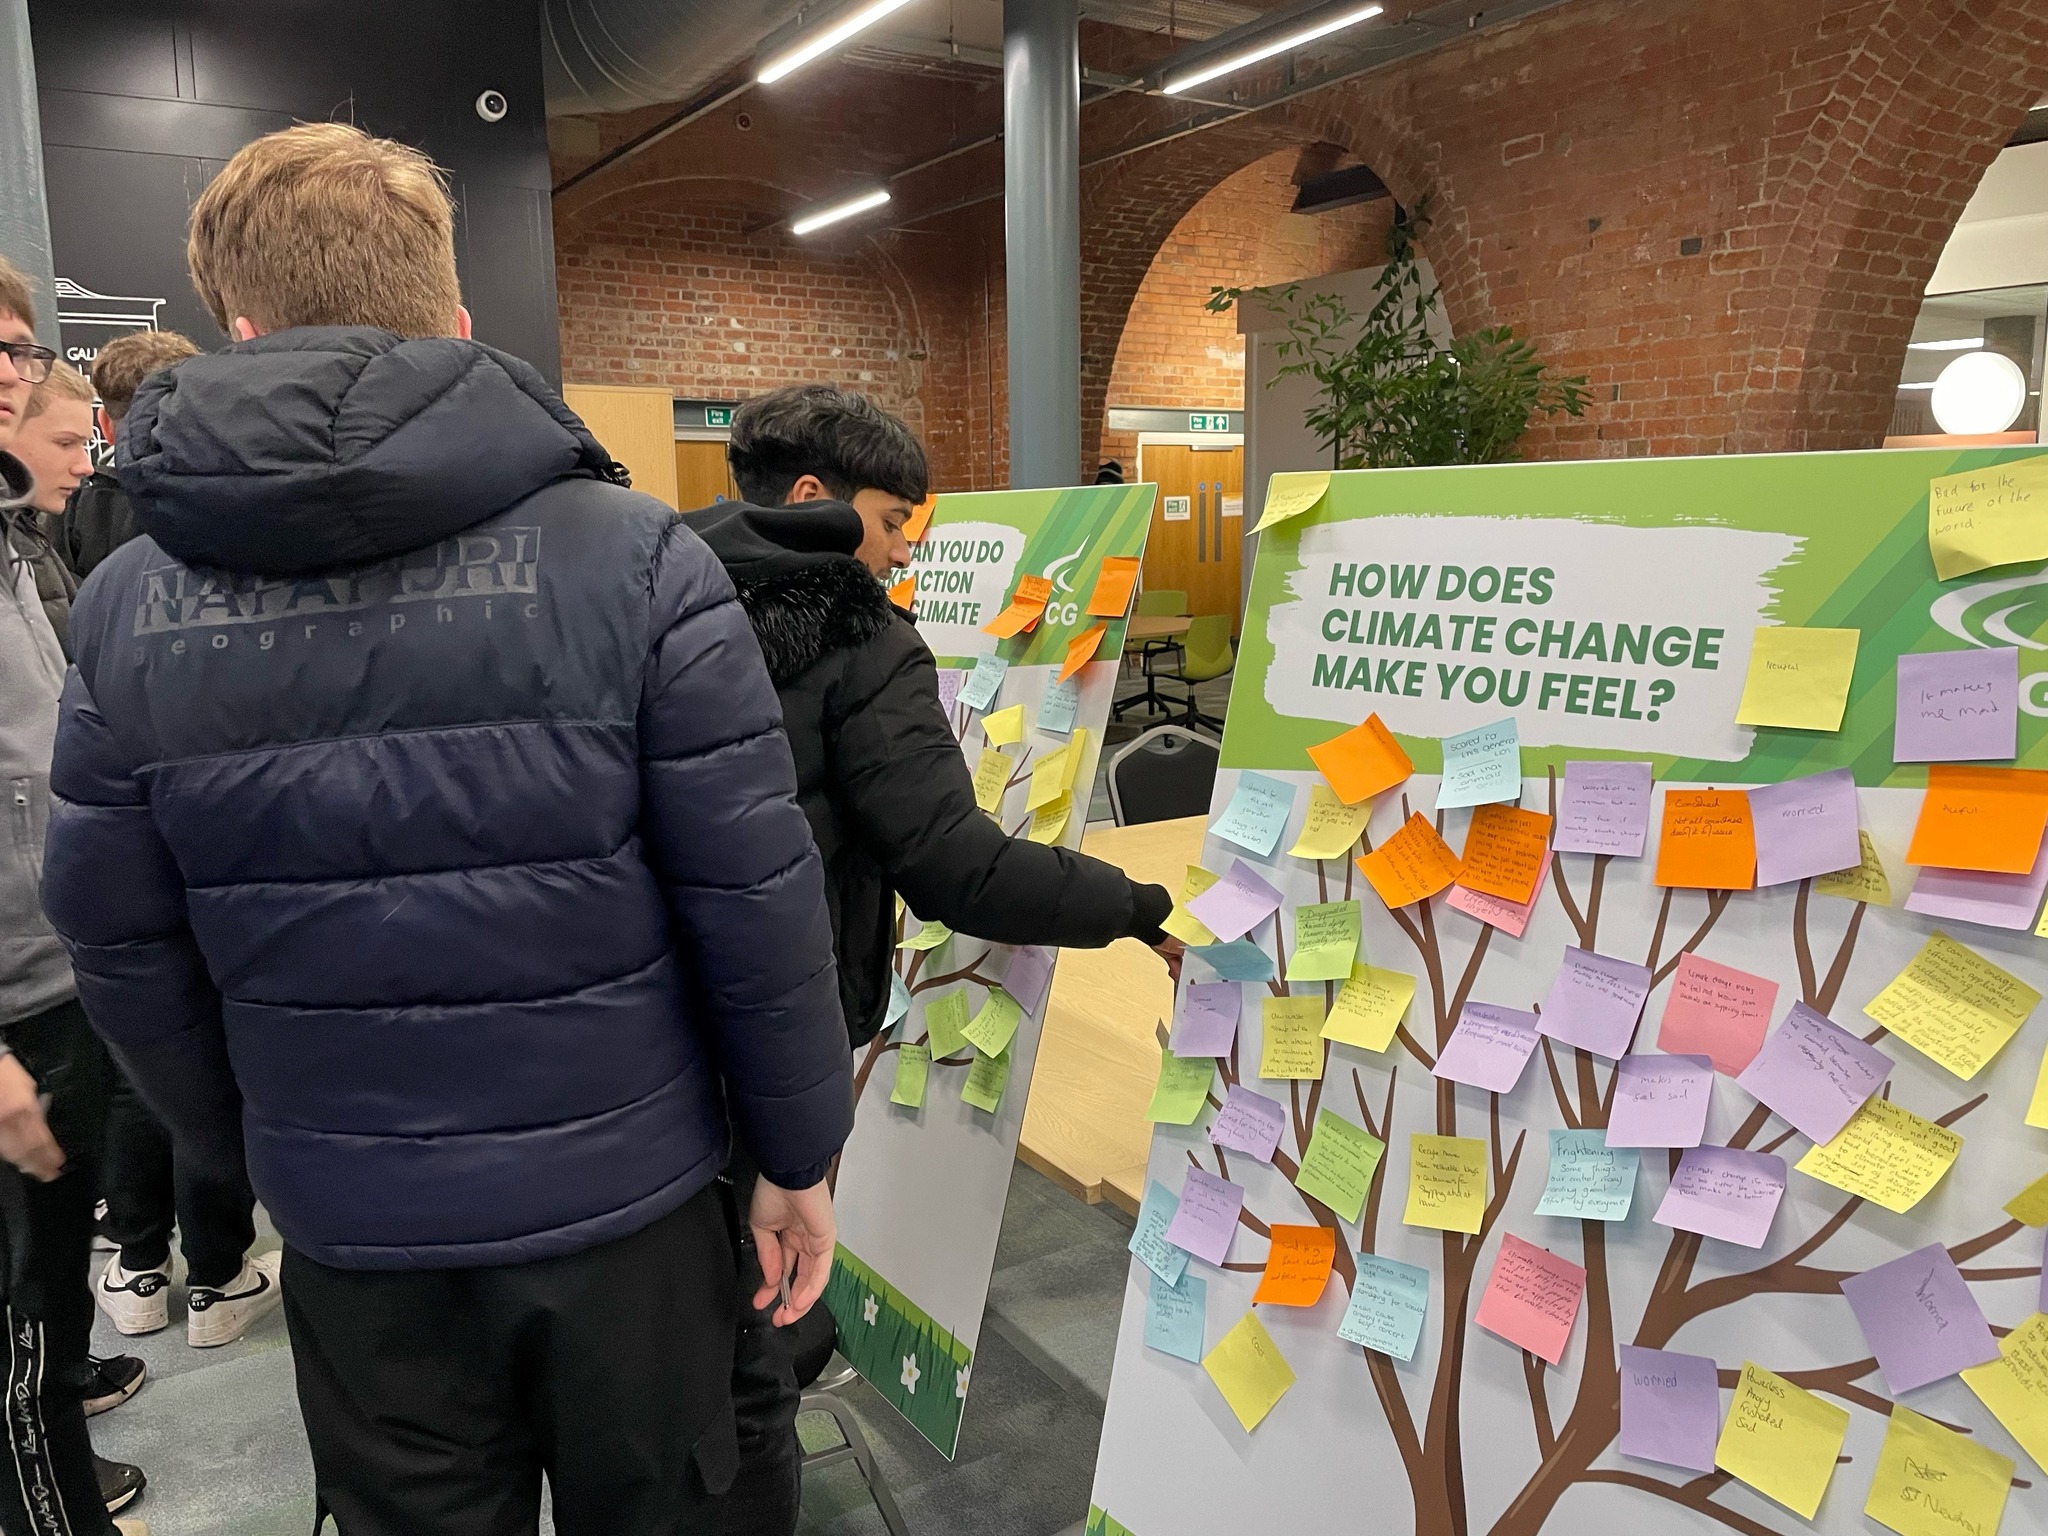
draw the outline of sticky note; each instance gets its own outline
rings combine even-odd
[[[1215,1060],[1208,1056],[1179,1057],[1169,1048],[1162,1051],[1161,1068],[1147,1112],[1147,1120],[1153,1123],[1191,1125],[1204,1106],[1214,1078]]]
[[[1766,887],[1823,875],[1855,865],[1860,859],[1857,792],[1851,769],[1843,768],[1752,788],[1749,793],[1757,858],[1756,886]]]
[[[1459,885],[1519,904],[1530,901],[1545,863],[1552,820],[1551,816],[1502,804],[1484,804],[1473,810],[1460,863]]]
[[[1782,1023],[1737,1080],[1740,1086],[1817,1144],[1831,1140],[1890,1075],[1893,1059],[1804,1004],[1795,1002]]]
[[[2045,1050],[2025,1116],[2025,1122],[2028,1126],[2048,1130],[2048,1050]]]
[[[1930,481],[1928,531],[1930,552],[1939,578],[1944,581],[1981,569],[2048,557],[2048,483],[2044,483],[2042,459],[2030,458],[1936,478]]]
[[[1430,822],[1417,812],[1391,837],[1355,862],[1390,909],[1410,905],[1443,891],[1459,877],[1458,860]]]
[[[1026,945],[1016,948],[1002,974],[1002,990],[1010,996],[1024,1012],[1035,1014],[1041,1009],[1050,986],[1055,960],[1055,951],[1036,945]]]
[[[1207,963],[1221,979],[1243,982],[1264,982],[1274,978],[1275,970],[1273,958],[1249,940],[1240,939],[1229,942],[1191,948],[1189,952]]]
[[[1032,811],[1027,836],[1028,841],[1048,846],[1058,844],[1063,838],[1072,809],[1072,801],[1070,793]]]
[[[1184,987],[1180,1016],[1169,1044],[1178,1056],[1216,1057],[1229,1055],[1239,1025],[1242,1003],[1242,986],[1233,982],[1191,982]]]
[[[1326,784],[1314,784],[1310,790],[1310,801],[1301,831],[1288,853],[1292,856],[1316,859],[1338,858],[1347,854],[1366,827],[1372,808],[1370,804],[1346,805]]]
[[[1295,785],[1253,771],[1241,772],[1225,810],[1210,829],[1211,833],[1263,858],[1273,854],[1291,812],[1295,794]]]
[[[1493,1269],[1475,1315],[1476,1324],[1556,1366],[1560,1362],[1577,1316],[1587,1280],[1585,1268],[1510,1233],[1504,1235]]]
[[[2004,1205],[2003,1209],[2016,1220],[2029,1227],[2041,1227],[2048,1224],[2048,1173],[2028,1185]]]
[[[1712,1472],[1721,1422],[1717,1362],[1707,1357],[1624,1344],[1619,1348],[1620,1414],[1619,1450],[1623,1454],[1703,1473]]]
[[[997,696],[1009,666],[1008,660],[994,653],[977,657],[972,671],[960,688],[957,700],[975,710],[984,710]]]
[[[982,1006],[964,1028],[966,1037],[984,1057],[996,1057],[1004,1054],[1015,1035],[1024,1011],[1000,986],[988,989]]]
[[[1202,893],[1189,901],[1187,907],[1189,914],[1208,927],[1219,941],[1228,942],[1238,939],[1273,915],[1283,902],[1282,893],[1267,882],[1246,862],[1239,858],[1228,873]]]
[[[1562,963],[1541,1010],[1541,1032],[1559,1041],[1610,1058],[1619,1058],[1627,1052],[1651,984],[1651,974],[1647,966],[1571,946],[1565,949]]]
[[[1893,902],[1891,888],[1884,863],[1869,832],[1859,828],[1859,861],[1857,866],[1817,877],[1812,888],[1818,894],[1887,907]]]
[[[1253,1303],[1303,1307],[1314,1306],[1320,1299],[1330,1275],[1334,1259],[1336,1234],[1325,1226],[1275,1225],[1271,1226],[1268,1259],[1259,1284],[1253,1296]]]
[[[1812,1520],[1831,1479],[1845,1439],[1850,1418],[1849,1413],[1760,1366],[1746,1360],[1716,1450],[1716,1466],[1808,1520]]]
[[[936,495],[929,495],[914,508],[904,526],[903,534],[906,541],[914,544],[922,541],[936,507]]]
[[[1960,1077],[1968,1081],[2009,1042],[2042,999],[2039,991],[1944,933],[1931,934],[1909,965],[1865,1006],[1864,1012],[1892,1033]]]
[[[1080,697],[1080,684],[1075,678],[1048,683],[1041,697],[1036,720],[1036,729],[1049,734],[1066,735],[1071,732],[1078,709]]]
[[[1599,1129],[1553,1129],[1548,1132],[1549,1164],[1546,1185],[1534,1212],[1539,1215],[1606,1221],[1626,1221],[1630,1211],[1641,1154],[1633,1147],[1609,1147]]]
[[[1294,1384],[1295,1374],[1255,1313],[1248,1310],[1203,1362],[1203,1366],[1246,1431],[1253,1431]]]
[[[905,1043],[898,1048],[895,1079],[890,1098],[891,1103],[913,1108],[921,1107],[925,1099],[931,1059],[930,1049],[927,1045]]]
[[[1041,575],[1026,575],[1021,577],[1008,605],[989,622],[981,627],[982,632],[1004,639],[1026,632],[1035,627],[1043,615],[1052,591],[1051,580]]]
[[[1693,952],[1685,952],[1673,973],[1657,1042],[1663,1052],[1707,1055],[1718,1072],[1734,1077],[1751,1063],[1766,1038],[1779,987],[1776,981],[1715,962]]]
[[[1623,1057],[1617,1064],[1606,1142],[1611,1147],[1689,1148],[1700,1145],[1712,1099],[1714,1070],[1710,1059],[1697,1055],[1633,1054]]]
[[[1413,772],[1412,761],[1376,712],[1358,726],[1307,749],[1308,754],[1337,800],[1347,806],[1360,806],[1378,794],[1405,781]]]
[[[1758,1249],[1764,1244],[1785,1189],[1786,1177],[1784,1160],[1774,1155],[1724,1147],[1705,1146],[1686,1149],[1653,1220],[1660,1224]]]
[[[1360,962],[1337,994],[1322,1031],[1325,1039],[1375,1052],[1384,1051],[1393,1040],[1415,993],[1416,977]]]
[[[1655,878],[1658,886],[1716,890],[1746,890],[1754,888],[1756,849],[1748,794],[1733,790],[1665,790]]]
[[[907,1015],[912,1001],[911,996],[900,974],[892,971],[890,975],[890,996],[885,1015],[884,1029],[893,1027]]]
[[[916,931],[897,945],[897,949],[936,949],[953,936],[953,930],[934,917],[930,922],[920,923]]]
[[[950,1057],[965,1044],[965,1029],[968,1019],[968,998],[964,988],[956,988],[930,1001],[926,1007],[924,1022],[934,1059]]]
[[[916,577],[907,573],[898,581],[889,586],[888,595],[890,602],[896,607],[907,612],[913,608],[916,591]]]
[[[1736,713],[1737,724],[1831,732],[1839,730],[1851,683],[1860,635],[1858,629],[1810,628],[1772,624],[1755,630],[1744,690]]]
[[[1551,854],[1546,850],[1539,864],[1536,882],[1528,899],[1520,904],[1499,897],[1474,891],[1462,883],[1454,884],[1445,895],[1446,905],[1465,913],[1517,939],[1526,932],[1551,864]]]
[[[1224,1261],[1242,1208],[1244,1193],[1242,1187],[1199,1168],[1190,1167],[1181,1191],[1179,1206],[1166,1232],[1167,1240],[1197,1258],[1219,1267]]]
[[[1286,1122],[1285,1105],[1239,1084],[1233,1084],[1228,1087],[1225,1103],[1209,1127],[1208,1133],[1211,1144],[1245,1153],[1262,1162],[1271,1163]]]
[[[1161,926],[1164,931],[1190,946],[1203,946],[1217,943],[1217,936],[1187,910],[1187,903],[1216,884],[1220,876],[1198,865],[1188,865],[1183,883],[1173,910]]]
[[[2022,931],[2034,924],[2035,914],[2041,907],[2044,889],[2048,889],[2048,842],[2029,871],[2022,875],[1927,867],[1920,868],[1904,904],[1905,910],[1945,920]]]
[[[1442,738],[1442,771],[1436,805],[1438,810],[1520,799],[1522,784],[1518,731],[1515,719],[1511,715],[1499,721]]]
[[[951,724],[967,674],[964,670],[956,668],[939,668],[936,673],[938,695],[942,713]]]
[[[1289,981],[1346,980],[1357,960],[1361,937],[1361,906],[1355,899],[1332,902],[1300,905],[1295,909],[1294,950],[1288,961],[1286,977]]]
[[[1003,1096],[1012,1060],[1006,1050],[1002,1055],[991,1056],[977,1051],[962,1090],[962,1101],[984,1112],[995,1113]]]
[[[1465,1002],[1452,1034],[1439,1053],[1433,1072],[1437,1077],[1474,1086],[1495,1094],[1512,1091],[1540,1038],[1535,1014],[1485,1003]]]
[[[1262,1044],[1259,1077],[1280,1080],[1317,1080],[1323,1076],[1325,1051],[1321,1036],[1326,1014],[1321,999],[1312,995],[1293,995],[1284,997],[1268,996],[1262,1002]]]
[[[1065,683],[1073,679],[1096,655],[1107,631],[1107,624],[1098,622],[1073,637],[1069,643],[1055,683]]]
[[[1901,1394],[1998,1358],[1997,1344],[1984,1317],[1946,1247],[1937,1242],[1839,1282],[1892,1394]]]
[[[1403,1221],[1407,1225],[1476,1234],[1482,1225],[1487,1197],[1487,1143],[1474,1138],[1411,1133],[1409,1183]]]
[[[2011,759],[2016,755],[2019,708],[2018,649],[2008,646],[1899,655],[1893,762],[1975,761]]]
[[[1928,768],[1928,784],[1906,857],[1908,864],[2023,875],[2033,869],[2048,823],[2048,772],[1963,765],[1935,764]]]
[[[1652,763],[1641,761],[1592,761],[1568,760],[1558,803],[1557,825],[1552,844],[1554,851],[1641,857],[1647,834],[1652,782]]]
[[[1166,1241],[1166,1233],[1178,1209],[1179,1198],[1159,1180],[1149,1180],[1128,1249],[1155,1276],[1171,1284],[1177,1283],[1187,1268],[1189,1254]]]
[[[1053,803],[1070,792],[1078,766],[1081,733],[1077,730],[1068,744],[1039,757],[1032,770],[1026,800],[1027,808],[1035,812],[1042,807]]]
[[[1997,1536],[2016,1466],[2012,1459],[1902,1405],[1893,1405],[1864,1509],[1867,1516],[1902,1536],[1954,1536],[1958,1532]]]
[[[1358,1254],[1351,1295],[1338,1334],[1346,1341],[1405,1361],[1412,1360],[1426,1319],[1429,1293],[1429,1273],[1420,1267],[1369,1253]]]
[[[1811,1147],[1795,1166],[1802,1172],[1903,1215],[1931,1190],[1960,1154],[1964,1138],[1883,1098],[1869,1099],[1832,1141]]]
[[[1014,744],[1020,740],[1024,729],[1023,716],[1023,705],[1019,703],[984,715],[981,723],[988,746],[996,747]]]
[[[2000,1341],[2000,1360],[1961,1372],[1963,1380],[2042,1470],[2048,1470],[2048,1315],[2034,1313]]]
[[[1148,1305],[1143,1338],[1146,1346],[1199,1365],[1205,1348],[1206,1281],[1199,1276],[1184,1273],[1176,1283],[1169,1283],[1156,1274],[1148,1276]]]
[[[1121,618],[1129,607],[1139,572],[1139,559],[1134,556],[1108,556],[1102,560],[1097,577],[1084,611],[1088,615],[1109,618]]]
[[[1306,513],[1322,501],[1330,486],[1331,475],[1329,471],[1278,472],[1271,478],[1259,521],[1252,531],[1260,532],[1280,522]]]
[[[1358,1220],[1373,1177],[1383,1158],[1386,1144],[1369,1131],[1355,1126],[1326,1107],[1318,1109],[1315,1127],[1294,1179],[1297,1189],[1328,1207],[1335,1215],[1350,1223]]]
[[[986,747],[980,754],[973,777],[973,788],[977,806],[986,813],[994,814],[999,810],[1010,779],[1012,760],[996,747]]]

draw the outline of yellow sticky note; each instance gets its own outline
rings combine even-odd
[[[1930,481],[1928,534],[1930,550],[1939,578],[1945,581],[1976,570],[2048,557],[2048,455],[1937,478]]]
[[[1416,991],[1416,977],[1359,962],[1338,992],[1322,1030],[1323,1038],[1372,1051],[1384,1051],[1391,1044]]]
[[[1298,517],[1319,502],[1330,489],[1330,472],[1326,469],[1293,470],[1275,476],[1266,484],[1266,504],[1259,509],[1259,523],[1252,533],[1263,533],[1276,523],[1285,523],[1289,517]]]
[[[1406,1225],[1477,1234],[1482,1226],[1487,1199],[1487,1145],[1483,1140],[1411,1132],[1409,1183],[1403,1221]]]
[[[2037,1072],[2037,1078],[2025,1117],[2025,1124],[2037,1128],[2048,1129],[2048,1050],[2044,1050],[2042,1062]]]
[[[1894,1404],[1864,1509],[1867,1515],[1902,1536],[1996,1536],[2016,1468],[2013,1460],[1904,1406]]]
[[[1933,1188],[1959,1155],[1964,1138],[1887,1100],[1868,1099],[1831,1142],[1811,1147],[1795,1166],[1797,1170],[1900,1214],[1908,1211]]]
[[[1346,855],[1362,833],[1373,810],[1369,802],[1351,806],[1345,804],[1327,784],[1311,785],[1310,801],[1300,835],[1288,852],[1292,856],[1316,859],[1336,858]]]
[[[2029,1227],[2041,1227],[2048,1224],[2048,1174],[2044,1174],[2022,1190],[2004,1205],[2003,1209],[2016,1220]]]
[[[2000,1359],[1961,1371],[1962,1379],[2041,1469],[2048,1470],[2048,1317],[2037,1312],[2000,1341]]]
[[[1034,811],[1071,792],[1078,770],[1086,751],[1087,733],[1085,728],[1075,727],[1068,744],[1040,758],[1033,769],[1026,806]]]
[[[1011,745],[1019,741],[1023,732],[1023,705],[1018,703],[986,715],[982,718],[982,725],[987,744],[992,747]]]
[[[1161,1070],[1146,1115],[1148,1122],[1181,1125],[1192,1124],[1206,1102],[1214,1077],[1216,1059],[1211,1057],[1178,1057],[1169,1049],[1162,1048]]]
[[[1325,1011],[1321,999],[1312,995],[1277,997],[1268,995],[1263,1002],[1260,1077],[1279,1080],[1318,1080],[1323,1076],[1325,1050],[1321,1037]]]
[[[1172,912],[1161,925],[1163,931],[1189,945],[1197,947],[1212,945],[1218,942],[1215,934],[1187,910],[1187,903],[1216,884],[1220,876],[1198,865],[1187,865],[1184,882]]]
[[[951,937],[951,931],[939,920],[929,920],[922,923],[916,932],[903,939],[897,947],[901,949],[917,951],[934,949]]]
[[[1966,1081],[1971,1078],[2006,1045],[2041,999],[2041,994],[2015,976],[1941,932],[1932,934],[1908,966],[1864,1008],[1865,1014]]]
[[[1295,1383],[1296,1376],[1256,1314],[1249,1310],[1202,1362],[1204,1367],[1247,1433],[1256,1427]]]
[[[992,814],[998,811],[1008,784],[1012,766],[1011,759],[995,747],[984,748],[978,761],[973,780],[976,801],[981,809]]]
[[[1738,724],[1833,732],[1839,730],[1851,683],[1860,634],[1859,630],[1775,625],[1756,628],[1744,691],[1735,717]]]
[[[1064,834],[1072,808],[1070,793],[1034,810],[1027,835],[1029,841],[1047,845],[1057,844]]]
[[[927,1045],[919,1044],[904,1044],[899,1048],[895,1079],[890,1098],[891,1103],[912,1108],[922,1107],[925,1099],[932,1053]]]
[[[1716,1466],[1809,1520],[1813,1519],[1834,1472],[1850,1421],[1849,1413],[1753,1362],[1745,1362],[1715,1453]]]
[[[1814,880],[1813,890],[1819,894],[1888,907],[1892,901],[1892,892],[1884,864],[1868,831],[1859,828],[1860,864],[1853,868],[1820,876]]]

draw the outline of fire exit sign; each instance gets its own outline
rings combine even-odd
[[[1188,417],[1188,431],[1200,433],[1210,432],[1217,433],[1228,433],[1232,431],[1230,412],[1216,412],[1214,413],[1190,413]]]
[[[708,406],[704,408],[705,423],[707,427],[730,427],[732,423],[733,408],[729,406]]]

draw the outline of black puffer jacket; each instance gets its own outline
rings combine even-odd
[[[774,510],[728,501],[684,517],[726,565],[752,622],[780,698],[798,777],[798,795],[824,858],[845,1017],[856,1046],[873,1037],[885,1018],[895,933],[893,893],[900,892],[916,915],[992,942],[1096,948],[1128,936],[1155,943],[1173,902],[1163,887],[1134,883],[1115,867],[1075,852],[1008,837],[976,804],[970,773],[939,703],[935,660],[911,623],[890,605],[882,586],[851,556],[862,538],[859,515],[843,503],[816,502]]]

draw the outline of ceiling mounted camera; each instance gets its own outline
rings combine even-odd
[[[486,89],[475,100],[474,107],[478,116],[486,122],[495,123],[504,119],[509,110],[508,100],[503,93],[494,89]]]

